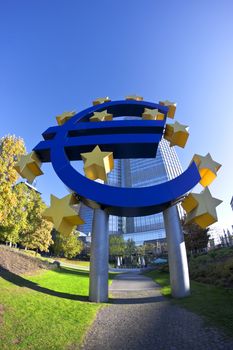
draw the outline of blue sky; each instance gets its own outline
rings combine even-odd
[[[162,99],[169,99],[177,102],[176,120],[190,126],[190,137],[185,150],[177,150],[184,170],[195,152],[204,155],[209,151],[215,160],[222,164],[218,177],[210,188],[213,195],[225,201],[218,207],[219,223],[228,225],[233,223],[233,214],[229,204],[233,191],[232,123],[233,108],[233,2],[225,0],[219,1],[209,0],[177,1],[135,0],[101,1],[61,0],[9,0],[0,2],[0,90],[1,112],[1,136],[9,133],[23,137],[29,152],[41,139],[41,133],[48,127],[56,124],[54,117],[66,110],[81,110],[90,106],[95,97],[109,96],[112,100],[124,98],[126,95],[134,93],[144,96],[145,100],[156,102]],[[66,194],[66,189],[54,173],[50,164],[42,167],[46,175],[38,178],[37,185],[47,203],[50,193],[60,196]]]

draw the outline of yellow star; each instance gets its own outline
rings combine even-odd
[[[60,199],[53,195],[51,195],[51,206],[42,213],[43,217],[50,221],[54,224],[54,228],[60,233],[67,235],[71,234],[74,228],[78,225],[84,224],[84,222],[77,212],[74,208],[74,204],[78,204],[78,201],[73,194],[70,194]]]
[[[107,112],[107,110],[105,110],[101,112],[94,112],[94,114],[89,120],[92,122],[110,121],[113,119],[113,115]]]
[[[127,100],[131,100],[142,101],[143,99],[143,97],[135,95],[129,95],[128,97],[127,95],[125,99]]]
[[[184,148],[188,139],[189,136],[188,127],[189,126],[181,124],[178,122],[173,123],[175,124],[167,124],[165,129],[164,138],[170,142],[170,147],[177,145],[178,146]]]
[[[43,173],[40,168],[41,168],[41,162],[37,156],[37,155],[34,151],[26,155],[22,155],[19,160],[14,167],[17,172],[24,178],[25,178],[31,183],[34,181],[35,177],[42,175]]]
[[[168,101],[169,100],[164,100],[166,101],[160,101],[159,104],[165,106],[169,108],[168,114],[166,115],[170,118],[173,119],[176,111],[176,103]]]
[[[106,102],[110,102],[111,100],[110,101],[109,97],[106,97],[102,98],[97,98],[97,99],[93,101],[93,105],[96,105],[101,104]]]
[[[145,108],[143,113],[142,115],[142,119],[145,120],[164,120],[164,114],[159,112],[158,109],[151,109]]]
[[[113,154],[112,152],[102,152],[98,145],[93,150],[92,152],[82,153],[81,152],[81,156],[84,162],[84,169],[85,175],[89,178],[93,180],[100,179],[105,181],[107,180],[107,176],[106,174],[110,172],[114,167],[114,163]]]
[[[213,198],[207,186],[200,194],[194,193],[188,195],[183,201],[182,206],[188,214],[186,219],[186,223],[194,223],[198,224],[201,228],[205,228],[210,225],[217,221],[216,207],[223,202],[217,198]]]
[[[56,116],[56,118],[58,125],[63,125],[65,123],[77,113],[74,111],[71,112],[64,112],[60,115]]]
[[[193,161],[195,162],[198,168],[201,177],[200,184],[204,187],[209,186],[217,176],[217,171],[220,169],[221,165],[212,159],[212,158],[209,152],[206,156],[202,156],[197,154],[195,154],[192,160]]]
[[[186,212],[187,213],[191,212],[194,209],[198,206],[198,202],[195,196],[193,195],[195,194],[189,193],[182,202],[181,204],[183,208]]]

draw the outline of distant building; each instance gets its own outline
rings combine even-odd
[[[214,226],[210,226],[208,233],[209,237],[209,245],[208,243],[209,248],[213,248],[219,245],[221,245],[221,238],[223,231],[221,227],[216,225],[212,225]]]
[[[34,182],[33,184],[30,184],[26,181],[21,181],[19,182],[15,185],[12,187],[18,186],[20,184],[24,184],[31,190],[33,190],[38,193],[41,194],[41,192],[39,192],[35,186]]]
[[[83,234],[85,233],[79,232],[79,235],[78,240],[82,242],[83,244],[83,248],[81,254],[79,254],[80,256],[84,258],[88,256],[90,256],[91,237],[90,234],[88,235]]]
[[[230,203],[232,209],[233,211],[233,195]]]
[[[211,249],[217,248],[220,247],[224,247],[233,246],[233,225],[230,229],[228,228],[223,229],[222,227],[217,226],[213,225],[215,226],[211,226],[208,232],[208,233],[210,236],[208,244],[208,248]]]
[[[167,254],[168,252],[166,239],[164,238],[160,239],[156,239],[145,241],[144,240],[144,245],[152,245],[153,247],[153,253],[156,255]]]
[[[163,139],[159,145],[156,158],[150,159],[116,159],[114,162],[114,169],[108,176],[108,184],[112,186],[125,187],[142,187],[155,185],[173,179],[182,173],[182,169],[174,147],[170,147],[168,142]],[[139,217],[119,217],[110,215],[109,220],[109,234],[123,234],[125,240],[133,239],[137,245],[142,245],[144,241],[164,239],[166,237],[163,218],[163,213]],[[87,234],[92,231],[92,224],[93,210],[84,205],[81,204],[80,215],[86,223],[78,227],[79,230]],[[179,209],[180,217],[183,213],[180,206]]]
[[[80,207],[79,213],[80,217],[84,220],[85,224],[84,225],[80,225],[76,228],[81,232],[88,236],[89,235],[91,234],[92,228],[93,211],[94,210],[90,208],[82,203]]]
[[[34,184],[29,184],[27,181],[23,183],[30,189],[33,190],[38,193],[41,194],[41,192],[39,192],[35,186],[37,184],[32,183]]]
[[[228,246],[232,246],[233,244],[233,232],[230,232],[230,231],[228,228],[223,230],[223,235],[221,237],[221,242],[222,246],[226,247]]]
[[[109,184],[114,186],[131,187],[145,187],[163,183],[176,177],[182,173],[182,169],[178,158],[174,148],[171,148],[166,140],[162,139],[158,148],[156,158],[150,159],[126,159],[118,160],[114,171],[109,174]],[[162,239],[166,237],[164,225],[163,214],[159,213],[153,215],[137,217],[122,217],[110,216],[109,225],[109,233],[115,234],[118,232],[123,234],[125,240],[133,239],[137,245],[142,245],[144,241],[158,239]]]

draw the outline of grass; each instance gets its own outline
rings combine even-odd
[[[233,334],[233,290],[197,282],[191,280],[191,295],[188,297],[180,299],[172,299],[173,302],[181,306],[186,308],[191,311],[203,316],[211,323],[221,328],[226,332],[232,336]],[[171,297],[171,289],[169,279],[169,274],[165,272],[161,272],[158,270],[154,270],[146,274],[162,286],[162,294],[168,297]]]
[[[88,261],[75,260],[63,258],[57,258],[57,259],[55,258],[54,260],[57,260],[62,262],[65,263],[73,265],[88,267],[90,267],[90,262]]]
[[[102,305],[88,302],[89,274],[87,271],[63,268],[58,270],[47,271],[35,276],[18,276],[8,272],[3,273],[0,279],[0,288],[1,292],[0,303],[3,307],[3,312],[0,313],[0,346],[1,350],[66,350],[77,349],[80,345],[87,330],[91,324],[95,317],[96,313]],[[110,275],[111,280],[114,275]]]

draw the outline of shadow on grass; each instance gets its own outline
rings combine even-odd
[[[28,280],[20,276],[13,273],[8,270],[1,267],[0,270],[0,276],[6,280],[20,287],[25,287],[36,291],[41,293],[66,299],[81,301],[89,301],[87,296],[78,295],[55,291],[44,287],[39,286],[37,283]],[[57,270],[59,272],[66,273],[72,273],[74,272],[75,275],[83,275],[81,272],[77,272],[71,271],[67,272],[66,269],[61,269],[61,271]]]
[[[2,267],[0,269],[0,277],[20,287],[25,287],[38,292],[57,297],[71,300],[75,300],[85,302],[89,302],[89,297],[81,295],[65,293],[52,290],[41,286],[36,283],[29,280],[19,275],[13,273],[6,269]],[[139,304],[160,302],[165,300],[164,297],[159,295],[160,296],[141,297],[137,297],[125,298],[120,296],[114,297],[110,297],[107,304]],[[87,271],[74,270],[67,268],[60,268],[53,271],[59,273],[77,275],[75,276],[89,277],[89,272]]]
[[[86,278],[89,277],[89,271],[78,269],[75,268],[75,269],[67,267],[62,267],[58,268],[54,270],[53,271],[58,273],[74,275],[84,277]]]

